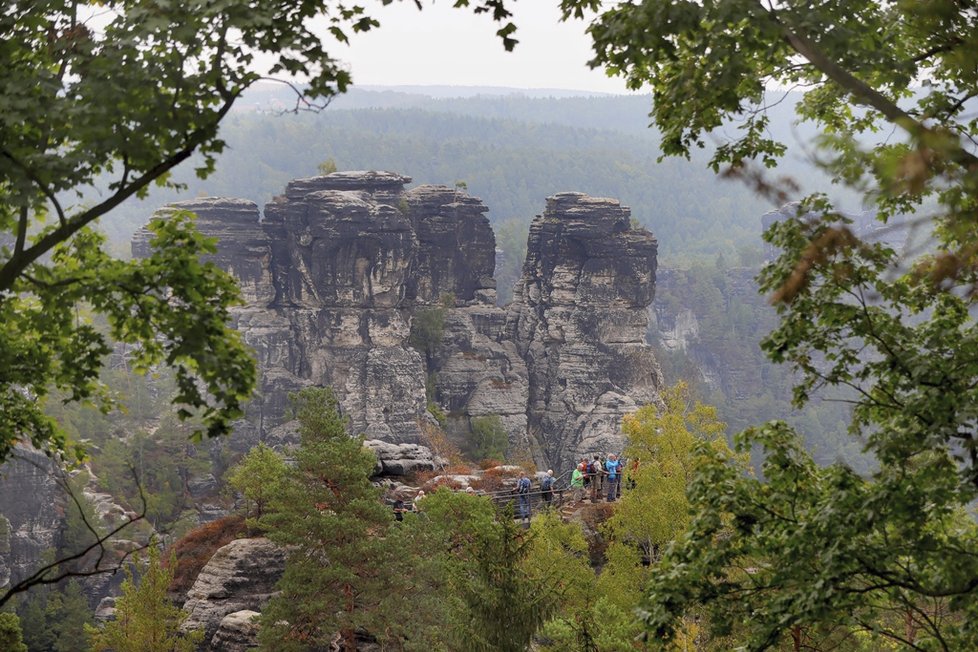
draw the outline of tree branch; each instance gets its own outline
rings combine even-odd
[[[37,186],[42,193],[52,204],[58,216],[61,225],[64,226],[66,222],[66,217],[63,208],[52,190],[44,183],[40,179],[30,168],[15,157],[12,153],[5,149],[1,149],[0,154],[9,160],[17,167],[24,171],[25,175]],[[18,241],[20,241],[20,235],[18,232]]]
[[[919,122],[880,92],[855,76],[824,54],[813,40],[786,23],[773,8],[768,7],[764,9],[769,16],[780,28],[784,41],[830,79],[849,93],[857,103],[877,110],[889,120],[903,128],[914,138],[919,138],[933,130]],[[978,158],[959,145],[950,152],[952,161],[970,170],[978,169]]]
[[[103,535],[99,535],[93,525],[89,523],[80,502],[71,489],[66,483],[61,483],[78,510],[86,529],[95,536],[95,540],[83,549],[74,553],[46,564],[29,576],[10,586],[0,596],[0,610],[15,596],[26,591],[35,586],[54,584],[71,577],[86,577],[108,573],[115,573],[132,553],[145,548],[148,544],[143,545],[126,551],[116,564],[106,568],[101,566],[106,550],[105,546],[111,539],[134,523],[145,518],[147,510],[147,504],[143,488],[134,469],[131,468],[139,493],[141,508],[139,513],[128,517],[126,521]],[[95,550],[99,551],[97,559],[89,570],[73,570],[64,568],[65,564],[83,559]]]
[[[128,187],[120,187],[115,194],[99,204],[69,219],[58,228],[50,232],[30,247],[11,257],[0,270],[0,293],[10,290],[26,268],[57,245],[67,240],[94,220],[110,211],[127,199],[135,194],[191,156],[201,144],[205,142],[230,110],[239,94],[233,94],[217,113],[213,123],[193,131],[182,148],[132,181]]]

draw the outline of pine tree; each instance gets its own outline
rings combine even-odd
[[[426,524],[417,523],[432,530],[431,549],[419,553],[442,557],[446,583],[440,587],[447,608],[445,627],[450,628],[448,649],[463,649],[475,652],[523,652],[550,615],[555,612],[564,597],[568,560],[564,555],[553,555],[553,547],[562,533],[550,533],[541,540],[543,525],[528,532],[515,520],[511,508],[500,512],[486,498],[451,492],[443,488],[425,499]]]
[[[14,613],[2,612],[0,615],[0,650],[7,652],[28,652],[28,649],[22,640],[22,634],[18,617]]]
[[[193,652],[204,636],[199,630],[185,635],[179,632],[179,626],[187,615],[168,601],[167,590],[172,580],[174,563],[165,566],[161,563],[159,550],[152,544],[149,548],[148,565],[137,584],[130,568],[126,569],[127,578],[122,585],[122,595],[116,603],[116,618],[104,626],[102,630],[90,627],[86,628],[90,635],[94,652]]]
[[[232,488],[243,495],[249,505],[249,515],[253,514],[256,519],[261,519],[273,494],[287,469],[284,459],[279,453],[262,443],[251,449],[239,463],[229,471],[227,482]]]
[[[390,595],[399,594],[398,578],[391,570],[398,553],[384,536],[393,521],[392,512],[382,504],[379,490],[368,482],[376,461],[372,453],[363,447],[361,438],[351,438],[346,432],[344,419],[339,415],[337,399],[329,389],[308,388],[292,396],[300,428],[301,444],[295,455],[296,465],[287,474],[262,521],[272,540],[290,547],[284,575],[278,586],[280,593],[263,609],[260,639],[264,649],[284,652],[324,647],[339,633],[344,651],[355,650],[358,631],[381,638],[392,636],[387,627],[399,617],[383,608]]]
[[[86,652],[89,648],[86,639],[86,625],[90,625],[93,616],[86,598],[82,591],[80,583],[76,580],[69,581],[63,592],[55,593],[48,606],[49,624],[54,633],[55,640],[53,648],[54,652]]]

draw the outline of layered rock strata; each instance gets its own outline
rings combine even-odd
[[[286,552],[265,538],[237,539],[217,550],[201,571],[188,593],[183,609],[189,614],[180,627],[185,631],[202,630],[204,634],[202,649],[211,649],[211,642],[229,615],[246,610],[259,611],[275,592],[275,585],[284,573]],[[221,638],[226,639],[231,638],[231,632],[225,631]],[[224,628],[237,630],[241,628]]]
[[[57,466],[43,453],[27,447],[16,447],[12,456],[3,466],[0,475],[0,587],[15,583],[36,571],[42,555],[57,548],[61,542],[68,500]]]
[[[645,340],[648,327],[648,307],[654,298],[657,240],[644,229],[630,227],[630,210],[611,199],[595,198],[579,193],[562,193],[548,198],[545,212],[535,218],[530,227],[527,257],[509,309],[508,333],[528,369],[528,438],[545,459],[564,469],[582,454],[620,452],[623,442],[620,428],[622,417],[644,404],[657,401],[662,382],[658,365]]]
[[[641,403],[656,400],[660,374],[649,349],[644,346],[648,306],[654,293],[656,241],[647,231],[630,228],[628,209],[612,201],[569,192],[549,198],[546,211],[533,222],[523,274],[509,308],[496,307],[495,240],[482,202],[455,188],[425,185],[405,190],[409,178],[386,172],[348,172],[295,180],[260,213],[256,204],[234,199],[200,199],[170,205],[164,211],[187,210],[197,213],[200,230],[219,239],[215,261],[240,279],[246,304],[235,311],[236,325],[255,349],[262,371],[261,390],[232,440],[241,451],[261,440],[288,442],[291,430],[284,424],[288,392],[309,385],[333,386],[352,432],[400,447],[385,461],[385,446],[376,446],[382,467],[396,473],[419,465],[406,458],[404,445],[426,445],[425,427],[435,421],[427,409],[432,402],[447,414],[450,434],[464,445],[473,417],[497,415],[508,434],[511,447],[530,447],[539,466],[563,467],[578,454],[621,449],[620,418]],[[428,340],[420,345],[411,330],[423,321],[429,325]],[[144,230],[134,241],[134,254],[145,253],[149,236]],[[426,467],[434,457],[419,447],[416,458]]]

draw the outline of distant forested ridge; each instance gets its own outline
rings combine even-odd
[[[125,204],[104,227],[112,237],[123,243],[159,204],[175,199],[203,195],[248,198],[263,206],[292,178],[315,175],[319,164],[331,158],[340,170],[385,169],[411,175],[416,183],[453,184],[462,180],[470,193],[486,201],[494,226],[509,221],[525,226],[542,209],[545,197],[567,189],[616,198],[632,209],[634,218],[657,234],[663,259],[669,262],[726,255],[730,260],[759,261],[760,215],[773,207],[740,182],[721,179],[703,167],[703,160],[669,159],[658,163],[657,134],[646,127],[650,99],[645,96],[551,97],[505,95],[441,98],[389,91],[356,91],[338,99],[320,114],[283,114],[286,104],[276,96],[251,96],[221,127],[229,147],[206,182],[195,178],[192,161],[177,170],[176,177],[188,185],[185,193],[153,192],[147,201]],[[818,177],[811,169],[791,156],[783,172],[805,182]],[[507,295],[504,283],[516,275],[503,268],[499,285]],[[503,250],[509,260],[521,260],[518,252]],[[790,131],[787,121],[777,127]]]

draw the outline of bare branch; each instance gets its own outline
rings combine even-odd
[[[117,572],[125,560],[134,553],[147,547],[148,543],[128,550],[109,567],[102,566],[106,551],[106,545],[121,532],[135,523],[146,518],[147,504],[144,491],[134,468],[130,467],[138,489],[141,505],[140,512],[127,517],[126,521],[104,534],[99,534],[95,528],[88,520],[78,498],[64,479],[60,477],[58,483],[65,489],[78,510],[86,529],[95,536],[95,540],[81,550],[46,564],[29,576],[10,586],[0,596],[0,609],[15,596],[26,591],[35,586],[54,584],[68,578],[84,577]],[[72,562],[82,560],[95,550],[99,551],[98,556],[91,568],[83,570],[76,570],[66,566]],[[34,463],[22,458],[17,458],[28,463]]]
[[[321,103],[311,102],[304,92],[292,82],[284,79],[269,77],[260,77],[260,80],[282,84],[290,88],[296,94],[296,103],[294,108],[282,113],[297,113],[300,111],[307,111],[317,113],[328,107],[331,102],[332,98],[325,98]]]

